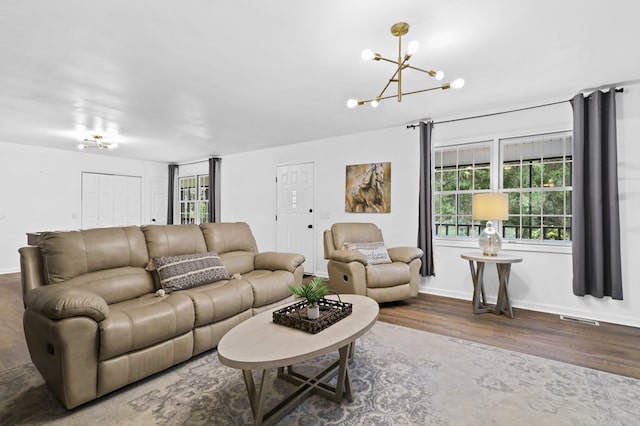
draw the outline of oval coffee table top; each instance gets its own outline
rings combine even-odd
[[[218,345],[218,356],[223,365],[244,370],[260,370],[291,365],[335,351],[353,341],[370,329],[378,318],[379,307],[377,301],[365,296],[345,294],[339,296],[343,302],[352,303],[352,314],[316,334],[309,333],[286,326],[274,323],[272,313],[280,307],[259,314],[239,324],[224,335]],[[326,298],[338,300],[334,295]]]

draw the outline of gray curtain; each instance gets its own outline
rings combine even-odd
[[[211,157],[209,160],[209,192],[208,215],[210,222],[220,222],[220,174],[221,158]]]
[[[179,166],[176,164],[168,164],[168,186],[167,209],[167,224],[174,224],[174,214],[175,196],[176,178],[177,180]]]
[[[600,298],[608,296],[619,300],[623,300],[620,249],[620,234],[618,192],[615,89],[611,89],[608,93],[597,91],[586,97],[581,94],[576,95],[572,100],[574,128],[572,210],[573,214],[572,231],[573,280],[573,293],[578,296],[590,295]]]
[[[431,135],[433,127],[433,121],[426,122],[420,122],[420,173],[419,198],[418,247],[423,250],[422,264],[420,272],[422,276],[435,276],[433,256],[433,198],[432,165]]]

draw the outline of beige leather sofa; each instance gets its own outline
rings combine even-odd
[[[302,283],[304,257],[298,254],[276,253],[258,253],[254,237],[247,223],[217,223],[199,225],[152,225],[140,227],[119,227],[63,232],[46,232],[41,235],[39,245],[20,248],[20,255],[25,308],[24,329],[31,358],[48,385],[68,409],[73,408],[216,347],[222,336],[233,327],[257,312],[294,300],[287,286]],[[153,271],[153,260],[189,257],[206,257],[208,252],[216,252],[222,264],[215,269],[227,278],[163,295],[158,290],[159,271]]]
[[[327,267],[331,288],[339,293],[345,293],[365,295],[379,302],[397,301],[417,296],[419,284],[419,273],[423,251],[415,247],[397,247],[389,248],[385,246],[381,230],[374,223],[337,223],[332,225],[331,229],[324,232],[324,256],[328,261]]]

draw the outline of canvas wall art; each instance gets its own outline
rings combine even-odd
[[[372,163],[352,165],[346,165],[345,204],[345,211],[356,213],[389,213],[391,208],[391,162],[383,163]]]

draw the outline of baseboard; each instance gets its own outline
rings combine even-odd
[[[619,315],[575,309],[560,306],[540,304],[523,301],[513,301],[513,306],[519,308],[541,312],[560,315],[565,315],[590,319],[597,320],[597,321],[640,328],[640,319]]]
[[[0,274],[6,274],[19,273],[21,269],[17,268],[6,268],[4,269],[0,269]]]
[[[597,321],[640,328],[640,320],[636,318],[609,314],[570,308],[559,306],[535,303],[524,301],[512,300],[512,307],[534,311],[558,315],[566,315],[597,320]],[[472,293],[451,291],[442,289],[430,289],[420,288],[420,293],[471,301],[472,297]],[[495,297],[487,296],[487,303],[496,303]]]

